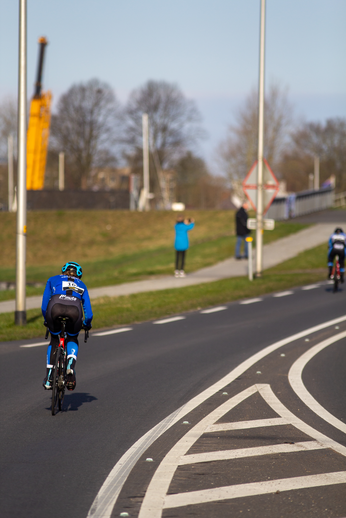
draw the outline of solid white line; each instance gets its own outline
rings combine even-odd
[[[245,484],[241,484],[199,491],[169,495],[165,496],[164,509],[173,508],[216,501],[233,499],[278,492],[333,485],[346,483],[346,471],[336,472],[315,475],[296,477]]]
[[[218,306],[220,307],[216,307],[204,310],[199,313],[203,314],[208,314],[225,310],[228,308],[225,306]]]
[[[223,423],[211,425],[206,429],[205,433],[210,433],[215,432],[236,430],[256,428],[263,427],[274,426],[278,426],[288,424],[285,420],[281,418],[273,418],[271,419],[263,419],[259,420],[243,421],[227,423]]]
[[[310,285],[302,287],[302,290],[306,290],[305,291],[314,289],[320,287],[320,285]]]
[[[153,324],[164,324],[181,320],[185,319],[187,317],[181,316],[175,316],[177,317],[173,317],[157,321],[153,322]]]
[[[252,298],[254,299],[250,299],[242,301],[239,303],[242,305],[250,304],[262,301],[264,299],[260,298]]]
[[[295,292],[291,291],[284,291],[286,292],[277,293],[272,296],[276,298],[282,297],[289,296],[287,295],[291,295]]]
[[[115,329],[108,331],[96,333],[93,333],[93,336],[105,336],[120,333],[130,331],[134,328],[121,328],[119,329]]]
[[[257,389],[263,398],[273,410],[286,420],[288,424],[290,424],[307,435],[313,438],[327,448],[330,448],[346,457],[346,447],[327,436],[321,433],[300,419],[281,403],[281,402],[273,392],[271,388],[268,384],[257,384]]]
[[[300,332],[288,337],[268,346],[243,362],[224,377],[192,399],[182,407],[178,409],[150,430],[135,443],[120,459],[109,474],[95,498],[88,514],[89,518],[110,518],[113,509],[123,485],[132,469],[144,451],[159,437],[173,425],[210,397],[214,395],[224,387],[233,381],[260,360],[273,352],[289,343],[321,330],[342,322],[346,320],[346,315],[323,323]]]
[[[260,384],[251,386],[222,404],[201,420],[182,437],[171,449],[162,460],[152,478],[145,494],[139,514],[137,518],[161,518],[163,509],[162,504],[165,500],[172,480],[180,460],[184,456],[210,425],[217,422],[233,408],[246,399],[258,391],[263,398],[274,411],[286,421],[286,424],[290,424],[316,440],[325,448],[332,448],[333,450],[346,456],[346,447],[334,441],[305,423],[297,417],[281,403],[268,384]]]
[[[22,348],[29,348],[41,346],[50,344],[49,343],[48,339],[47,341],[38,343],[23,345],[19,346]]]
[[[196,463],[228,460],[251,457],[283,453],[288,453],[324,449],[326,447],[315,441],[306,441],[292,444],[281,444],[258,447],[254,447],[231,450],[214,451],[205,453],[185,455],[179,460],[179,465],[184,465]]]
[[[291,386],[300,399],[312,410],[320,417],[342,432],[346,433],[346,424],[341,421],[331,414],[316,401],[306,388],[303,382],[302,377],[303,370],[307,363],[317,354],[330,345],[346,337],[346,332],[342,332],[314,346],[299,358],[291,367],[288,376]]]

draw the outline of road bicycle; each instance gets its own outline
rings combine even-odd
[[[330,279],[334,281],[333,290],[334,293],[338,291],[338,286],[340,282],[341,277],[340,273],[340,269],[339,256],[337,255],[336,254],[335,259],[333,265],[332,272],[330,276]]]
[[[62,327],[59,336],[59,344],[55,352],[55,360],[53,368],[52,383],[52,391],[51,412],[53,416],[57,413],[57,410],[61,411],[65,394],[66,382],[67,359],[66,344],[67,335],[66,330],[66,326],[68,319],[67,317],[60,317],[61,325]],[[85,332],[84,342],[86,343],[89,336],[89,331],[84,328]],[[49,330],[47,327],[45,339],[47,339],[49,334]]]

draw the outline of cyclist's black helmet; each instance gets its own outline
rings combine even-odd
[[[339,234],[339,233],[343,233],[343,229],[339,227],[337,227],[334,232],[334,233]]]
[[[67,262],[62,268],[62,272],[63,274],[69,271],[70,270],[74,270],[76,276],[81,279],[82,277],[83,271],[82,273],[82,268],[78,263],[74,262]]]

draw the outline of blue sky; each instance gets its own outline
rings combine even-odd
[[[234,121],[234,114],[248,93],[258,82],[260,0],[139,0],[28,0],[28,96],[32,95],[36,72],[39,36],[45,36],[49,39],[44,72],[44,88],[52,91],[55,100],[74,83],[96,77],[109,83],[114,89],[119,100],[124,102],[129,92],[151,79],[175,82],[186,96],[195,100],[202,114],[209,137],[201,146],[200,152],[212,166],[213,150],[226,133],[227,126]],[[266,85],[274,81],[289,89],[289,99],[293,103],[297,117],[323,122],[328,117],[346,117],[346,0],[266,0]],[[7,95],[17,96],[18,24],[19,0],[0,0],[0,64],[1,68],[0,101]]]

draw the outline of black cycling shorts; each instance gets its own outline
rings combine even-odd
[[[79,333],[82,327],[83,319],[83,315],[81,301],[77,297],[61,295],[53,295],[48,304],[46,315],[46,319],[49,329],[53,333],[60,333],[61,329],[61,323],[58,317],[67,317],[68,319],[66,326],[66,332],[71,335],[75,335]]]

